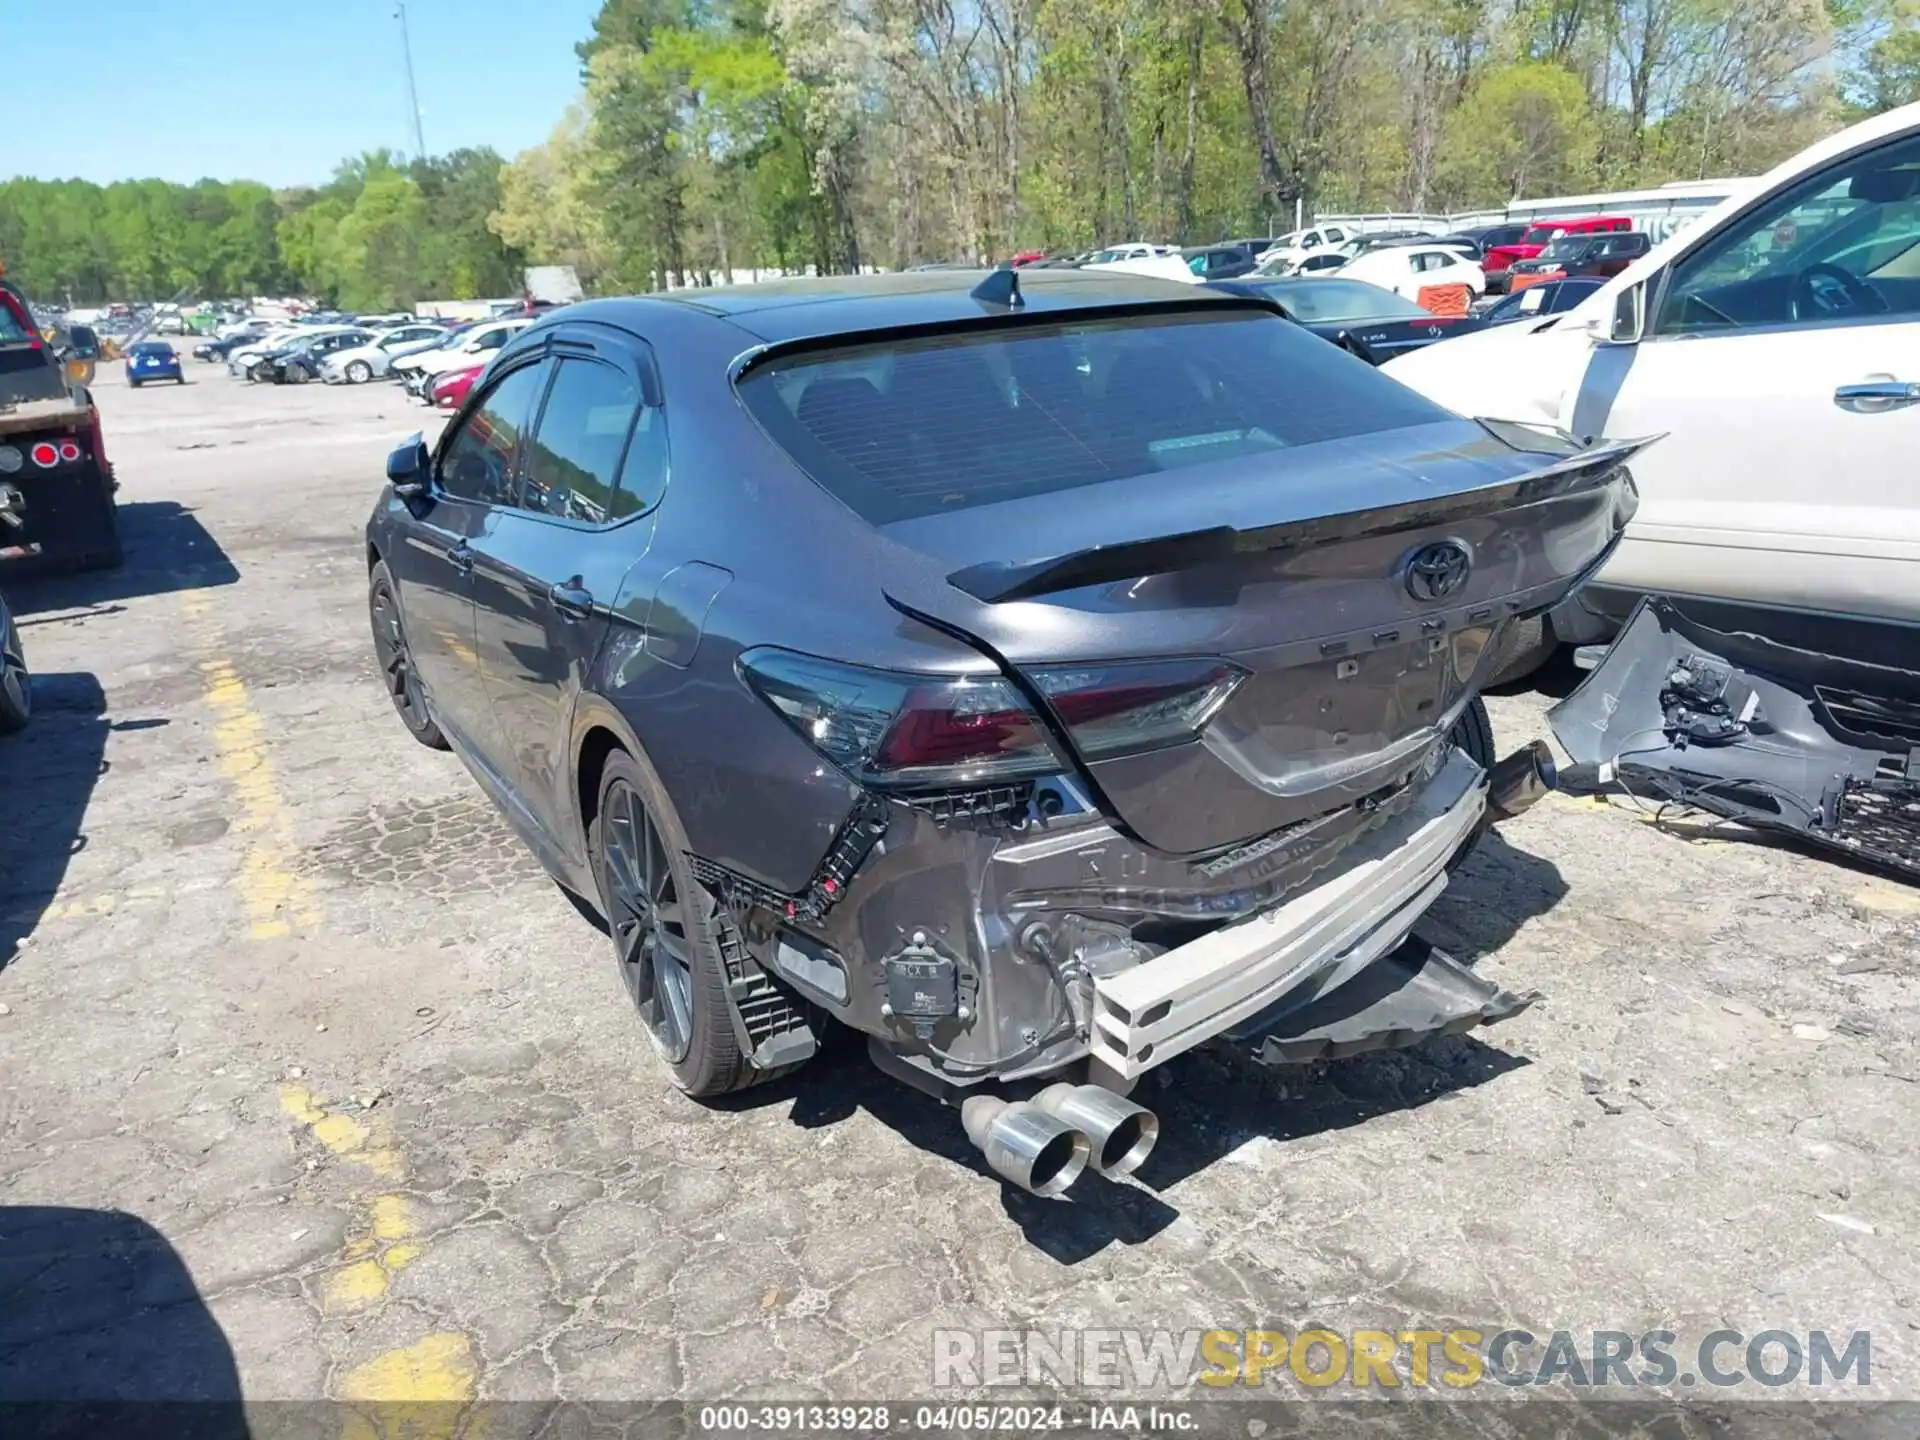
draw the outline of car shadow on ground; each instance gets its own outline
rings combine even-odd
[[[87,845],[85,819],[92,791],[106,769],[105,745],[110,726],[103,689],[91,672],[34,674],[30,681],[34,713],[23,731],[0,738],[0,904],[0,970],[14,958],[23,939],[32,932],[55,897],[70,860]]]
[[[106,614],[126,599],[234,584],[240,576],[231,559],[190,508],[173,501],[123,503],[117,507],[117,518],[125,560],[119,568],[74,572],[24,570],[17,561],[0,572],[15,618],[57,611],[88,610]]]
[[[1527,675],[1500,685],[1487,687],[1487,693],[1498,696],[1521,695],[1535,692],[1554,701],[1566,698],[1585,681],[1590,672],[1580,669],[1574,662],[1575,647],[1561,644],[1539,669]]]
[[[161,1433],[207,1440],[244,1440],[249,1432],[232,1348],[177,1252],[156,1229],[128,1213],[76,1208],[6,1205],[0,1212],[0,1398],[1,1428],[12,1434],[59,1438]]]
[[[1568,886],[1554,864],[1513,846],[1497,828],[1484,830],[1468,858],[1451,875],[1448,886],[1416,927],[1424,938],[1462,963],[1471,964],[1505,946],[1526,922],[1549,911],[1568,895]]]
[[[1468,1036],[1442,1036],[1406,1050],[1381,1052],[1334,1062],[1269,1070],[1214,1048],[1193,1052],[1148,1077],[1132,1098],[1154,1110],[1161,1122],[1160,1141],[1132,1180],[1112,1181],[1088,1169],[1063,1201],[1038,1198],[999,1181],[962,1133],[958,1112],[879,1072],[866,1057],[864,1038],[842,1030],[800,1075],[719,1103],[742,1108],[791,1101],[791,1122],[808,1130],[835,1125],[862,1109],[917,1149],[948,1160],[1001,1189],[1003,1208],[1031,1245],[1064,1264],[1081,1263],[1115,1244],[1138,1245],[1168,1228],[1181,1214],[1163,1192],[1261,1141],[1283,1143],[1358,1125],[1384,1113],[1418,1108],[1497,1078],[1529,1062]]]

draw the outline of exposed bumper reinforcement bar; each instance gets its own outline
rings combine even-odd
[[[1122,1078],[1132,1078],[1288,999],[1303,1005],[1328,995],[1398,946],[1446,885],[1446,863],[1479,822],[1486,808],[1485,771],[1456,750],[1413,806],[1353,845],[1339,872],[1278,907],[1206,934],[1136,967],[1094,981],[1093,1056]]]

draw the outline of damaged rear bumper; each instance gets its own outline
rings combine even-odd
[[[1565,775],[1568,788],[1622,787],[1637,796],[1688,804],[1753,827],[1786,833],[1920,879],[1920,673],[1901,657],[1920,657],[1920,636],[1912,627],[1841,622],[1718,603],[1655,598],[1641,604],[1602,662],[1573,695],[1549,712],[1553,730],[1576,766]]]
[[[1489,774],[1464,752],[1441,740],[1396,789],[1222,856],[1196,861],[1157,854],[1088,815],[1010,823],[1005,815],[931,818],[897,805],[834,893],[845,898],[811,915],[790,909],[786,925],[744,928],[758,963],[817,1006],[876,1040],[888,1070],[936,1092],[1053,1074],[1083,1062],[1105,1083],[1120,1085],[1204,1042],[1225,1037],[1271,1063],[1401,1044],[1514,1014],[1530,1000],[1490,987],[1409,936],[1446,884],[1449,863],[1493,812],[1518,813],[1541,780],[1530,750],[1494,767],[1505,800],[1490,800]]]
[[[1485,809],[1485,773],[1462,753],[1456,752],[1408,810],[1351,846],[1336,873],[1276,907],[1219,929],[1116,975],[1094,979],[1093,1057],[1117,1074],[1130,1079],[1274,1005],[1282,997],[1295,997],[1302,1004],[1329,993],[1396,948],[1446,886],[1446,863],[1477,826]]]

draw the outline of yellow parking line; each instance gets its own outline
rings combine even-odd
[[[209,600],[200,592],[187,592],[182,598],[188,624],[211,657],[201,663],[205,699],[215,716],[213,735],[222,774],[233,787],[238,814],[232,829],[246,839],[238,885],[253,939],[273,938],[313,929],[320,917],[311,882],[293,867],[297,851],[290,812],[280,792],[269,753],[268,731],[233,663],[223,655],[224,642]]]
[[[1854,905],[1884,913],[1909,915],[1920,914],[1920,892],[1877,882],[1872,882],[1852,896]]]
[[[254,939],[274,938],[317,928],[321,914],[311,883],[297,868],[298,851],[291,814],[278,786],[269,748],[268,731],[231,659],[209,598],[197,591],[182,596],[186,619],[203,655],[204,697],[214,716],[213,737],[222,774],[232,787],[237,813],[231,828],[245,839],[238,884]],[[322,1309],[329,1315],[361,1312],[384,1304],[394,1275],[419,1258],[425,1247],[410,1200],[395,1191],[406,1183],[405,1158],[390,1136],[387,1117],[330,1108],[325,1098],[291,1079],[279,1085],[280,1108],[330,1154],[365,1171],[372,1184],[355,1194],[355,1221],[335,1267],[321,1282]],[[443,1402],[430,1416],[349,1410],[343,1417],[343,1436],[384,1437],[401,1417],[412,1440],[447,1440],[471,1430],[465,1413],[477,1390],[479,1368],[473,1340],[459,1332],[439,1332],[375,1356],[347,1372],[335,1387],[339,1399],[351,1402]]]
[[[412,1416],[409,1440],[448,1440],[459,1431],[461,1408],[475,1396],[478,1368],[471,1339],[459,1332],[441,1332],[373,1357],[345,1375],[337,1387],[338,1399],[368,1402],[458,1402],[453,1410],[435,1417]],[[357,1193],[354,1219],[338,1262],[321,1283],[322,1310],[329,1316],[359,1314],[384,1304],[394,1276],[420,1257],[426,1247],[411,1200],[383,1189],[378,1194]],[[391,1139],[384,1116],[354,1115],[335,1108],[303,1084],[288,1080],[278,1085],[280,1107],[332,1155],[366,1170],[383,1184],[405,1184],[405,1158]],[[349,1414],[343,1435],[385,1436],[389,1429],[380,1413]]]
[[[347,1372],[339,1385],[339,1398],[348,1402],[363,1402],[464,1404],[473,1398],[479,1371],[470,1339],[462,1333],[441,1332],[428,1335],[410,1345],[381,1354]],[[459,1433],[457,1412],[409,1416],[407,1434],[420,1440],[434,1440]],[[343,1433],[350,1436],[389,1434],[389,1429],[377,1415],[353,1417]]]

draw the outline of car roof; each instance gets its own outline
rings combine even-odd
[[[668,294],[588,302],[568,307],[567,317],[618,324],[640,318],[640,307],[666,305],[719,317],[761,340],[772,343],[873,331],[949,325],[1007,314],[1006,308],[973,299],[971,292],[990,271],[911,271],[876,275],[790,278],[737,286],[684,290]],[[1038,271],[1024,269],[1016,272],[1025,315],[1061,314],[1118,307],[1150,306],[1245,305],[1244,298],[1209,292],[1199,286],[1121,271],[1063,269]]]

